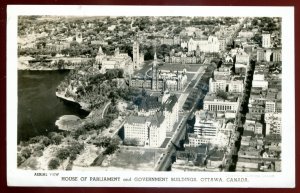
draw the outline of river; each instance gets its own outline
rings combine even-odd
[[[81,109],[79,105],[74,103],[65,101],[61,99],[57,98],[55,94],[56,88],[59,84],[69,72],[68,70],[58,71],[25,71],[19,70],[18,73],[18,142],[29,139],[32,137],[39,135],[46,135],[52,131],[58,131],[58,129],[55,125],[55,121],[62,115],[75,115],[83,118],[87,116],[89,113]]]

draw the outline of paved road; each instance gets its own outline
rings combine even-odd
[[[106,111],[108,107],[111,103],[112,102],[108,102],[105,106],[102,113],[102,116],[101,116],[103,120],[105,113],[106,115]]]
[[[171,161],[171,156],[176,152],[176,148],[175,147],[172,143],[173,143],[178,146],[181,139],[183,139],[186,133],[186,123],[188,119],[192,114],[195,109],[196,104],[191,110],[184,114],[186,115],[181,119],[180,123],[176,129],[173,136],[172,137],[168,144],[164,154],[163,155],[160,160],[157,164],[155,168],[156,171],[166,171],[170,165]],[[201,66],[193,78],[194,82],[194,86],[193,84],[191,88],[192,89],[198,84],[201,79],[202,76],[205,72]],[[179,108],[182,108],[190,90],[191,89],[186,89],[190,86],[188,84],[184,91],[185,94],[181,94],[180,98],[179,99]],[[210,61],[211,60],[206,60],[202,63],[204,64]]]

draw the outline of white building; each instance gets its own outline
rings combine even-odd
[[[249,64],[250,59],[250,55],[243,51],[239,51],[241,52],[237,52],[236,55],[236,59],[235,68],[243,67],[246,68]]]
[[[270,62],[271,60],[272,50],[270,49],[266,49],[265,52],[265,61]]]
[[[218,91],[222,91],[226,92],[226,88],[227,82],[226,80],[215,80],[212,78],[210,78],[209,81],[209,92],[212,93],[216,93]]]
[[[163,102],[162,107],[163,105],[163,114],[165,118],[165,123],[166,131],[172,131],[176,122],[177,122],[179,118],[179,114],[178,100],[176,96],[177,95],[173,95],[171,96],[170,96],[166,99],[164,99],[164,96],[162,101]],[[165,94],[168,96],[168,93]]]
[[[223,112],[228,111],[232,111],[236,112],[238,109],[239,102],[239,98],[237,97],[235,97],[231,99],[223,99],[219,98],[212,94],[207,94],[204,99],[204,110],[213,111],[219,111]]]
[[[230,76],[231,71],[229,67],[221,67],[215,70],[214,71],[214,76]]]
[[[276,109],[276,103],[273,101],[266,101],[265,104],[265,113],[274,113]]]
[[[266,90],[268,87],[268,81],[264,80],[264,74],[260,72],[255,71],[253,76],[252,85],[253,88],[263,88],[261,89]]]
[[[122,69],[124,70],[124,74],[129,74],[129,75],[133,73],[133,65],[131,59],[131,57],[126,53],[121,53],[119,52],[119,48],[116,48],[115,51],[114,55],[110,56],[107,56],[107,55],[103,53],[101,46],[100,47],[98,53],[95,59],[96,60],[96,64],[101,66],[100,72],[103,73],[110,69]]]
[[[134,41],[133,46],[133,63],[134,69],[139,69],[141,68],[143,63],[144,63],[144,54],[142,53],[140,53],[139,49],[139,45],[138,41]]]
[[[242,93],[243,91],[244,85],[242,80],[231,80],[228,85],[228,92],[231,93]]]
[[[267,33],[269,34],[262,34],[262,47],[265,48],[270,48],[271,46],[271,34]]]
[[[216,119],[216,114],[208,111],[201,110],[196,112],[195,113],[195,118],[194,133],[190,134],[189,135],[189,146],[193,147],[197,147],[203,144],[209,144],[207,143],[221,147],[227,146],[229,143],[229,137],[231,133],[232,133],[234,128],[232,123],[225,124],[225,119]]]
[[[266,135],[276,134],[281,135],[281,131],[282,127],[281,122],[281,113],[265,113],[265,118],[264,118],[266,125]]]
[[[215,93],[219,91],[222,91],[230,93],[242,93],[243,91],[243,87],[244,85],[242,80],[217,80],[210,78],[209,83],[209,92],[211,93]]]
[[[131,116],[129,117],[124,125],[124,140],[135,140],[137,141],[139,145],[143,146],[156,147],[160,147],[165,139],[166,137],[166,132],[165,121],[164,123],[165,117],[161,114],[156,114],[149,117],[141,116]]]
[[[219,52],[220,48],[220,43],[217,37],[211,36],[209,36],[208,39],[202,40],[203,39],[197,40],[193,40],[193,38],[190,39],[188,43],[188,51],[193,51],[197,50],[197,47],[199,47],[201,52],[211,53],[214,52]]]

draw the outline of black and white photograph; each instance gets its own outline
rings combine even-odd
[[[110,15],[105,12],[97,12],[97,6],[91,9],[82,7],[71,9],[71,14],[59,12],[55,13],[51,6],[44,6],[53,11],[32,13],[23,10],[18,14],[13,14],[12,30],[13,41],[8,41],[8,50],[12,50],[12,67],[8,67],[8,77],[13,70],[13,85],[11,94],[15,100],[11,118],[16,122],[7,127],[9,143],[17,150],[8,151],[9,166],[24,176],[28,171],[31,178],[54,178],[64,185],[73,186],[86,182],[83,186],[96,186],[100,182],[102,187],[107,183],[116,186],[152,186],[156,183],[179,186],[226,186],[231,187],[255,184],[268,186],[277,176],[288,175],[293,179],[294,166],[286,163],[294,163],[286,155],[293,157],[294,110],[293,63],[293,44],[289,45],[283,39],[291,33],[284,26],[284,16],[280,11],[276,14],[249,14],[249,9],[245,9],[246,13],[237,12],[232,14],[224,8],[224,14],[206,11],[203,15],[194,6],[188,14],[172,12],[165,8],[161,8],[154,14],[148,9],[140,15],[141,10],[131,6],[133,13],[128,13],[115,11]],[[262,183],[257,179],[264,177],[271,182]],[[291,10],[282,9],[283,14]],[[250,178],[256,175],[256,181]],[[57,6],[63,10],[65,6]],[[158,12],[166,9],[166,13]],[[12,177],[17,174],[7,174]],[[54,186],[61,186],[54,182]],[[114,10],[114,6],[108,8]]]

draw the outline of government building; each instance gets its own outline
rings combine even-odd
[[[233,96],[229,96],[228,99],[224,99],[216,96],[215,94],[210,93],[206,95],[204,99],[204,110],[221,112],[232,111],[236,112],[238,110],[239,102],[239,97]]]
[[[131,77],[129,81],[130,86],[138,88],[151,89],[151,90],[162,91],[168,90],[169,91],[176,91],[183,90],[185,85],[187,84],[187,76],[184,71],[181,73],[177,71],[178,72],[161,72],[157,64],[157,57],[155,52],[154,59],[152,66],[152,76],[150,77]]]

